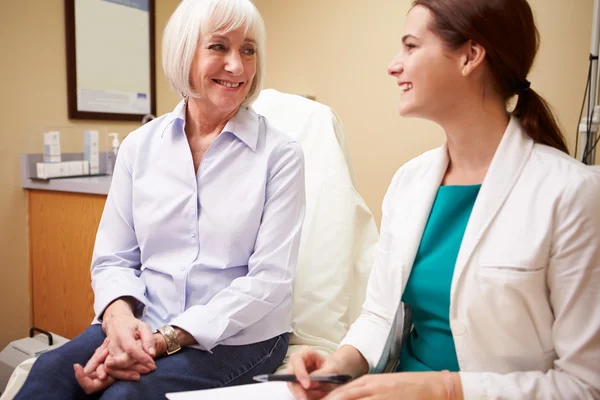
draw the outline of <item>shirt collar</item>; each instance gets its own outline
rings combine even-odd
[[[185,119],[186,101],[187,100],[183,99],[177,105],[172,112],[173,119],[178,119],[182,121],[185,125]]]
[[[238,111],[226,124],[221,133],[228,132],[234,135],[254,151],[256,150],[259,133],[259,119],[258,115],[251,107],[241,106]],[[186,101],[182,100],[174,109],[171,114],[171,123],[177,120],[181,121],[183,131],[185,128],[185,123]]]
[[[254,151],[256,150],[259,133],[259,120],[258,115],[251,107],[241,106],[236,114],[228,121],[223,130],[223,132],[229,132],[235,135],[240,140],[243,142]]]

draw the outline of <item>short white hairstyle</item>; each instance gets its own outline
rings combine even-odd
[[[265,70],[266,35],[264,22],[259,12],[250,0],[183,0],[170,18],[165,28],[163,37],[162,58],[164,72],[171,87],[183,97],[197,97],[191,85],[191,72],[195,54],[202,35],[208,35],[216,31],[222,31],[226,33],[244,27],[246,35],[252,34],[256,43],[257,67],[255,76],[248,94],[242,105],[247,107],[257,98],[262,88]]]

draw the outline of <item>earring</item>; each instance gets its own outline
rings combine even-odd
[[[462,76],[465,77],[467,76],[468,72],[469,72],[467,67],[465,66],[462,70]]]

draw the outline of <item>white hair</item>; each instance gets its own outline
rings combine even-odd
[[[252,33],[256,42],[257,67],[255,76],[248,94],[242,105],[250,105],[258,96],[262,87],[265,69],[266,32],[264,22],[259,12],[250,0],[183,0],[170,18],[165,28],[163,37],[162,58],[164,72],[171,87],[183,97],[197,97],[192,88],[190,78],[197,47],[202,35],[210,34],[216,31],[230,32],[241,27],[245,29],[246,34]]]

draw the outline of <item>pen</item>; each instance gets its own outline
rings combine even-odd
[[[324,374],[320,375],[309,375],[309,379],[315,382],[337,384],[343,384],[348,382],[353,378],[349,375],[333,374]],[[298,382],[296,376],[291,374],[266,374],[253,377],[254,381],[265,382]]]

